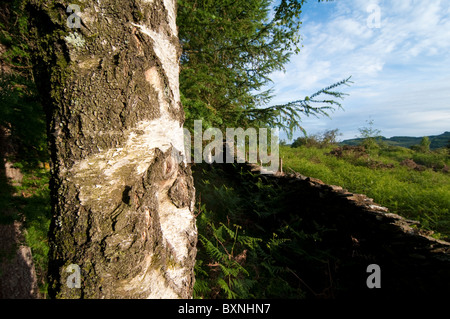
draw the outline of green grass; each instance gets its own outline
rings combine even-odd
[[[48,186],[49,178],[49,173],[46,169],[34,168],[23,169],[23,178],[20,185],[13,185],[2,176],[0,191],[1,191],[0,202],[1,213],[0,223],[5,224],[10,224],[17,220],[22,222],[24,229],[25,244],[31,248],[35,268],[37,275],[38,283],[41,294],[45,297],[47,289],[46,276],[47,276],[48,252],[49,249],[47,237],[51,217],[50,198],[50,194]],[[23,168],[23,165],[16,163],[19,168]]]
[[[46,280],[48,259],[48,232],[50,224],[51,215],[50,196],[50,192],[48,186],[50,173],[44,169],[36,169],[25,173],[22,185],[16,189],[22,194],[21,213],[24,217],[24,225],[26,230],[25,237],[26,244],[31,248],[35,268],[38,278],[38,282],[41,293],[45,296],[47,288]]]
[[[339,185],[352,192],[364,194],[374,199],[377,203],[386,207],[392,212],[419,221],[424,229],[435,231],[434,237],[450,238],[450,174],[440,171],[445,165],[450,166],[450,161],[446,151],[442,150],[428,153],[421,153],[400,147],[387,147],[378,149],[365,156],[356,156],[349,153],[340,158],[328,154],[335,146],[321,149],[310,147],[291,148],[283,145],[280,150],[280,155],[283,159],[284,170],[289,172],[289,168],[304,175],[317,178],[328,184]],[[412,159],[418,164],[427,166],[426,170],[420,172],[399,164],[406,159]],[[381,167],[375,168],[377,164],[393,164],[392,168]]]

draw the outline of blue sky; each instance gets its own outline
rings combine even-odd
[[[373,120],[375,128],[381,130],[381,134],[387,137],[396,136],[414,136],[437,135],[450,130],[450,0],[336,0],[332,2],[319,3],[315,0],[310,0],[304,5],[301,30],[303,48],[299,54],[292,57],[284,72],[276,72],[272,74],[274,97],[271,104],[277,104],[299,99],[311,94],[322,88],[351,76],[354,83],[349,87],[342,87],[342,91],[349,94],[343,101],[344,110],[338,110],[331,114],[331,118],[304,118],[303,125],[309,134],[319,133],[325,130],[338,128],[343,135],[341,139],[353,138],[360,133],[357,129],[367,125],[366,121]],[[302,134],[298,131],[293,138]],[[287,137],[281,133],[282,139]]]

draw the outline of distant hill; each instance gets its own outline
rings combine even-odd
[[[412,146],[412,145],[416,145],[420,144],[422,137],[395,136],[390,138],[381,137],[381,140],[389,145],[400,146],[408,148]],[[440,135],[432,136],[428,136],[431,142],[430,149],[437,149],[445,146],[449,143],[450,139],[450,132],[447,131]],[[345,140],[340,143],[342,145],[357,145],[361,142],[362,138],[351,139]]]

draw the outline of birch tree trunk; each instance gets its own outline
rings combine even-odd
[[[72,8],[66,13],[68,1],[30,0],[30,13],[33,19],[35,39],[35,79],[43,96],[47,116],[52,174],[51,184],[53,217],[50,230],[49,293],[51,297],[62,298],[190,298],[194,282],[193,269],[195,261],[197,234],[193,213],[194,189],[191,172],[184,162],[183,129],[184,115],[179,96],[179,60],[180,52],[176,23],[176,0],[121,0],[75,1],[81,11]],[[75,267],[79,266],[81,289],[72,284]]]

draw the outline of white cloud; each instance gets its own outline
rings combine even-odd
[[[285,74],[277,73],[272,77],[275,83],[275,91],[278,95],[274,101],[278,103],[301,98],[317,90],[351,75],[355,84],[342,90],[351,94],[344,102],[345,112],[339,111],[332,115],[333,119],[309,120],[304,122],[306,129],[312,131],[330,125],[329,129],[340,127],[344,134],[353,137],[358,127],[363,126],[365,120],[372,116],[383,132],[399,135],[411,134],[420,135],[438,134],[450,128],[450,8],[447,1],[433,0],[426,1],[412,0],[395,1],[391,0],[379,1],[351,0],[324,3],[319,5],[306,5],[304,11],[307,17],[302,29],[304,42],[304,47],[300,54],[292,58]],[[369,4],[379,4],[381,16],[380,28],[370,29],[367,24],[368,14],[367,9]],[[322,11],[314,12],[308,11],[309,7]]]

